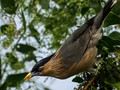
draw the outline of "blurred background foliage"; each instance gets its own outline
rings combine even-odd
[[[59,48],[66,38],[75,30],[86,21],[97,14],[105,4],[107,0],[0,0],[0,56],[0,90],[11,90],[12,88],[21,89],[21,84],[25,85],[26,81],[23,84],[23,79],[27,72],[29,66],[31,62],[37,62],[41,58],[49,55]],[[120,90],[120,30],[120,0],[118,2],[109,14],[104,23],[102,31],[103,33],[103,38],[99,42],[97,46],[99,50],[96,63],[94,67],[96,70],[95,76],[90,73],[86,72],[77,75],[72,81],[78,83],[78,86],[74,90],[82,90],[83,86],[89,90],[111,90],[115,89]],[[32,88],[30,84],[35,82],[27,82],[29,85],[25,90]],[[34,83],[34,88],[36,90],[41,88],[37,87]],[[43,86],[43,90],[47,90],[49,89]]]

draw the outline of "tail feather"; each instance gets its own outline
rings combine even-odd
[[[95,29],[96,27],[96,29],[100,28],[101,25],[104,20],[113,7],[117,2],[117,0],[109,0],[105,6],[95,18],[93,24]]]

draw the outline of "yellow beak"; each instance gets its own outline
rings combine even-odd
[[[28,73],[25,77],[25,78],[23,79],[28,80],[31,78],[31,73]]]

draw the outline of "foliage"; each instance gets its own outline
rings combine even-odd
[[[2,90],[5,90],[13,88],[20,88],[20,85],[23,81],[22,77],[23,78],[26,73],[26,63],[30,63],[33,61],[37,61],[38,52],[44,53],[46,54],[51,53],[47,50],[53,52],[60,47],[66,37],[68,37],[77,27],[77,26],[81,25],[87,20],[98,13],[101,9],[105,1],[103,0],[48,0],[0,0],[0,36],[0,51],[1,49],[0,56],[0,88],[2,88]],[[120,74],[119,76],[120,70],[120,34],[118,30],[119,30],[120,26],[119,27],[120,21],[120,0],[118,0],[118,2],[106,19],[104,23],[103,38],[99,41],[98,46],[97,46],[99,50],[97,58],[97,62],[95,66],[96,72],[95,77],[92,73],[84,72],[76,76],[73,80],[73,81],[78,83],[80,86],[75,88],[81,90],[82,86],[89,88],[89,90],[95,90],[99,89],[112,90],[113,88],[117,88],[119,90],[120,86]],[[48,90],[46,87],[44,88]]]

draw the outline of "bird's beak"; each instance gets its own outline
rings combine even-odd
[[[29,72],[25,77],[24,79],[27,80],[29,80],[32,76],[31,72],[30,74]]]
[[[31,79],[33,76],[36,76],[40,73],[34,72],[29,72],[25,77],[24,79],[27,80]]]

